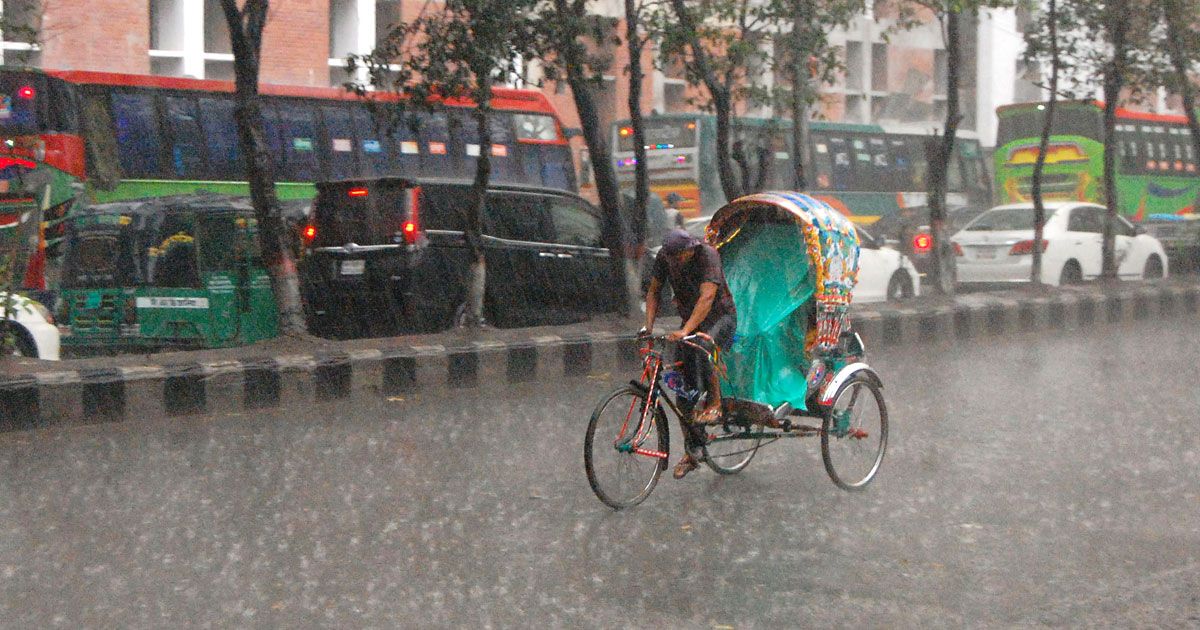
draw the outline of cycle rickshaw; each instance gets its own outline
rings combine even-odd
[[[707,241],[720,251],[725,274],[739,317],[734,343],[729,353],[715,353],[701,334],[680,341],[706,349],[722,379],[722,414],[718,422],[706,426],[702,460],[718,474],[734,474],[744,469],[763,445],[786,438],[819,436],[824,467],[835,485],[847,490],[862,490],[879,471],[887,444],[888,418],[879,376],[865,363],[862,339],[851,330],[847,312],[858,275],[859,239],[849,219],[823,202],[800,193],[763,193],[740,197],[715,213],[706,232]],[[584,446],[585,471],[598,499],[616,509],[640,504],[652,492],[670,457],[668,409],[679,417],[679,408],[668,392],[681,396],[694,394],[681,389],[677,365],[664,357],[664,336],[644,339],[642,377],[602,398],[589,421]]]

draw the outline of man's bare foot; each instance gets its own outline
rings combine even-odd
[[[681,479],[699,466],[699,462],[690,453],[683,456],[674,468],[673,475],[676,480]]]

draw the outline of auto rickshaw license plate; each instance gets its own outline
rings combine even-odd
[[[356,260],[345,260],[341,262],[340,271],[341,275],[363,275],[365,268],[365,260],[360,259]]]

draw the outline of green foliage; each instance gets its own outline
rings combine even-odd
[[[771,94],[763,89],[766,84],[763,80],[771,68],[772,60],[769,44],[779,31],[780,15],[775,3],[752,0],[679,0],[668,5],[659,5],[647,11],[646,28],[658,45],[662,66],[680,64],[689,85],[708,87],[710,97],[694,101],[693,105],[704,111],[713,111],[716,106],[714,91],[722,91],[736,103],[748,105],[770,104]]]
[[[394,24],[372,52],[364,55],[350,55],[347,60],[351,74],[361,67],[367,70],[367,83],[349,82],[344,87],[372,101],[378,118],[385,118],[392,124],[403,122],[412,125],[414,120],[404,115],[410,108],[437,109],[442,99],[465,98],[474,100],[484,112],[491,111],[492,85],[519,74],[525,63],[535,56],[533,11],[537,0],[448,0],[439,6],[430,6],[412,21]],[[384,108],[370,98],[371,90],[384,90],[404,94],[406,98],[393,107]]]

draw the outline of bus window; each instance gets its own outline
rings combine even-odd
[[[506,112],[494,111],[489,115],[489,123],[492,145],[490,166],[492,179],[497,182],[510,183],[521,181],[515,154],[511,115]],[[461,139],[469,166],[469,172],[473,173],[474,161],[480,150],[480,142],[476,124],[472,116],[464,116],[462,120]]]
[[[410,143],[411,154],[403,154],[400,150],[400,142],[391,143],[386,134],[389,123],[382,121],[376,121],[370,110],[364,105],[353,105],[352,113],[355,135],[358,141],[359,166],[364,176],[374,176],[390,174],[404,174],[406,169],[402,166],[398,169],[399,173],[392,172],[393,158],[396,165],[406,162],[414,165],[418,164],[416,153],[418,149],[415,140]],[[398,121],[395,125],[397,135],[401,133],[400,128],[404,126]]]
[[[161,154],[161,144],[157,112],[153,96],[145,94],[125,93],[115,93],[112,97],[112,107],[118,151],[117,155],[124,177],[154,177],[160,175],[159,158]]]
[[[360,173],[357,162],[355,148],[356,143],[350,111],[347,105],[325,105],[320,108],[327,142],[325,152],[329,165],[330,176],[336,179],[348,178],[356,176]]]
[[[282,137],[282,142],[286,157],[285,171],[287,180],[307,182],[315,181],[322,178],[318,155],[318,136],[314,107],[305,103],[280,101],[277,109]]]
[[[284,143],[284,131],[273,101],[265,99],[262,105],[263,123],[264,127],[263,131],[274,173],[276,178],[281,181],[288,181],[286,165],[286,156],[287,152]]]
[[[851,141],[845,137],[830,135],[829,139],[830,169],[831,176],[830,189],[842,191],[853,190],[853,177],[854,169]]]
[[[79,101],[77,94],[73,86],[57,78],[47,77],[46,84],[48,89],[47,122],[47,130],[62,133],[78,134],[80,130],[78,109]]]
[[[5,72],[0,78],[0,132],[9,135],[23,135],[40,133],[43,122],[39,112],[42,100],[49,97],[42,95],[45,84],[44,78],[37,74],[26,72]]]
[[[208,151],[209,176],[214,179],[237,180],[245,178],[245,166],[243,161],[238,132],[234,116],[235,102],[229,98],[212,98],[206,97],[200,99],[200,108]]]
[[[203,179],[206,172],[204,153],[203,135],[197,111],[196,101],[192,97],[169,96],[164,99],[166,108],[167,128],[172,137],[170,147],[171,171],[174,177],[182,179]]]
[[[541,114],[516,113],[512,115],[518,140],[553,141],[559,139],[558,129],[553,117]]]
[[[812,152],[811,171],[809,177],[811,178],[810,187],[827,190],[832,188],[832,158],[830,153],[829,138],[824,134],[811,133]]]
[[[454,148],[451,138],[451,125],[449,115],[444,112],[423,112],[415,115],[421,147],[421,173],[426,176],[460,178],[464,175],[457,168],[458,161],[457,156],[463,150]]]
[[[950,192],[966,192],[964,175],[962,167],[961,157],[962,151],[956,147],[948,162],[947,175],[947,186],[946,190]]]

